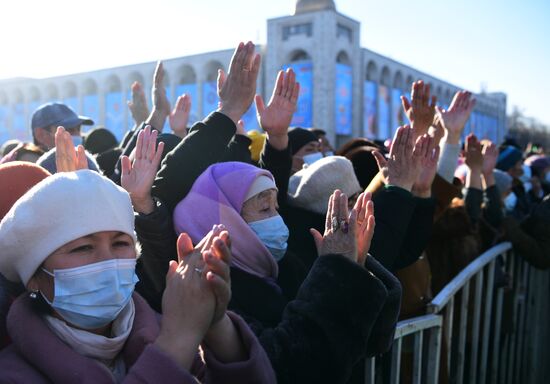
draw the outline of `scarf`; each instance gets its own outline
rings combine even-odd
[[[111,328],[111,337],[107,337],[71,327],[64,321],[49,315],[45,316],[45,320],[50,329],[63,341],[76,352],[82,355],[96,360],[105,365],[112,373],[117,383],[121,382],[126,374],[126,368],[123,360],[120,354],[131,332],[134,320],[135,312],[135,307],[132,299],[129,302],[113,322]]]
[[[203,172],[195,182],[190,192],[175,208],[173,217],[176,233],[186,232],[196,245],[216,224],[223,224],[229,232],[231,239],[232,265],[246,272],[264,279],[276,279],[278,274],[278,265],[268,250],[246,222],[240,215],[245,199],[252,184],[260,175],[264,175],[274,180],[270,172],[242,162],[226,162],[212,165]]]

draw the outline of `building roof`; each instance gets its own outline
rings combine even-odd
[[[328,10],[336,10],[335,4],[333,0],[297,0],[296,3],[295,10],[294,14],[298,14],[315,11]]]

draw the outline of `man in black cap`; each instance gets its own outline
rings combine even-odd
[[[31,121],[31,126],[34,143],[45,151],[49,150],[55,146],[55,132],[58,126],[62,126],[72,135],[75,146],[82,143],[81,130],[81,125],[94,125],[93,120],[88,117],[83,116],[79,116],[68,106],[62,103],[56,102],[43,104],[34,111]]]

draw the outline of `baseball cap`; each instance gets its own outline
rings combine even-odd
[[[38,127],[45,128],[53,125],[58,126],[62,126],[67,128],[71,128],[81,124],[86,125],[93,125],[94,123],[91,118],[84,116],[78,116],[70,107],[65,104],[57,102],[50,102],[52,103],[47,103],[40,106],[34,111],[31,121],[31,127],[33,130]]]

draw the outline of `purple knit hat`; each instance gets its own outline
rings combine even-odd
[[[277,278],[278,272],[278,265],[268,250],[240,215],[245,198],[252,184],[258,176],[264,175],[274,180],[270,172],[245,163],[237,162],[226,162],[213,165],[204,171],[195,182],[189,194],[176,206],[173,217],[176,233],[186,232],[196,245],[216,224],[222,224],[227,228],[231,239],[232,265],[244,271],[262,278]]]

